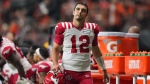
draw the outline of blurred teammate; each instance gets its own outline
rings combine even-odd
[[[4,66],[3,65],[1,76],[2,74],[2,76],[8,84],[16,84],[16,82],[20,79],[17,68],[15,68],[12,64],[7,62]],[[20,48],[24,55],[26,55],[29,49],[26,47],[22,47]]]
[[[15,83],[19,80],[19,76],[17,68],[16,68],[12,65],[13,64],[7,63],[3,66],[1,74],[4,79],[6,83],[11,84],[17,84]]]
[[[33,60],[33,57],[36,49],[40,47],[41,46],[36,45],[32,45],[29,50],[29,51],[27,55],[27,59],[31,65],[35,64]]]
[[[128,31],[128,33],[138,33],[139,35],[140,31],[140,30],[138,26],[131,26]]]
[[[34,55],[33,56],[33,60],[35,64],[34,63],[32,67],[33,73],[31,74],[36,74],[36,84],[43,84],[43,80],[44,78],[47,74],[52,68],[52,62],[50,62],[48,58],[50,55],[47,49],[41,48],[37,48],[35,51]]]
[[[13,42],[8,39],[4,37],[0,36],[0,43],[1,47],[0,45],[0,51],[1,55],[6,61],[7,62],[11,63],[15,68],[17,68],[19,74],[21,78],[30,78],[31,74],[30,76],[31,70],[31,65],[24,56],[22,52]]]
[[[58,53],[60,52],[61,48],[62,45],[63,47],[62,66],[63,66],[65,75],[65,78],[66,84],[93,84],[92,77],[91,79],[90,64],[90,50],[92,50],[92,52],[98,64],[101,68],[103,72],[104,80],[105,83],[109,82],[108,74],[107,73],[102,56],[102,55],[99,49],[97,39],[97,34],[99,33],[99,29],[98,24],[85,22],[85,20],[88,14],[88,7],[85,3],[81,2],[78,2],[80,3],[77,3],[73,11],[73,22],[61,22],[56,25],[55,30],[55,34],[53,46],[52,50],[52,54],[53,66],[53,71],[57,72],[57,71],[61,70],[61,69],[58,63]]]
[[[145,32],[140,32],[140,28],[137,26],[131,26],[128,31],[128,33],[135,33],[140,34],[139,39],[139,51],[145,51],[150,52],[150,40],[147,39],[149,39],[149,35],[147,31],[147,33]]]

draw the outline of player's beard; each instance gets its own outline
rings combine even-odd
[[[78,15],[75,17],[74,18],[76,21],[80,22],[84,21],[84,17],[80,15]]]
[[[77,21],[82,21],[82,18],[76,18]]]

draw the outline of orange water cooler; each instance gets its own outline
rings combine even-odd
[[[135,75],[140,76],[138,75],[143,76],[143,77],[144,78],[142,79],[139,78],[143,78],[141,77],[138,77],[138,80],[136,76],[135,78],[134,76],[135,81],[132,82],[138,82],[135,84],[150,84],[150,79],[149,81],[150,77],[148,80],[147,77],[149,74],[150,76],[150,68],[149,64],[150,60],[150,56],[126,56],[125,59],[125,73],[129,75]]]
[[[123,48],[125,48],[123,50],[124,56],[129,56],[131,51],[136,52],[139,50],[139,44],[138,40],[139,38],[139,34],[133,33],[126,33],[126,34],[123,40],[123,46],[124,44]]]
[[[116,52],[123,52],[124,47],[123,49],[123,47],[124,43],[123,45],[123,40],[126,34],[122,32],[99,32],[98,37],[98,39],[99,47],[103,55],[106,53],[111,52],[115,53]]]
[[[148,64],[147,64],[144,66],[142,66],[143,64],[144,65],[144,62],[148,62],[149,58],[146,57],[139,60],[143,60],[141,66],[141,69],[141,70],[138,69],[134,70],[127,68],[130,66],[127,66],[129,62],[130,57],[129,55],[131,51],[137,52],[138,50],[138,42],[139,34],[130,33],[118,32],[99,32],[98,37],[98,41],[99,47],[103,56],[103,57],[106,67],[108,74],[110,74],[110,84],[117,84],[117,82],[120,82],[120,84],[133,84],[133,79],[132,75],[135,74],[137,74],[136,72],[138,72],[138,74],[145,74],[149,74],[149,68],[146,67],[148,66]],[[99,73],[92,73],[92,77],[96,80],[101,80],[102,82],[102,72],[99,66],[98,69]],[[121,52],[125,55],[121,56],[123,55],[117,56],[119,55],[114,56],[111,55],[105,56],[106,53],[111,53],[115,54],[119,52]],[[137,80],[137,84],[142,84],[141,81],[142,80]],[[97,82],[93,84],[100,84]],[[117,80],[118,80],[119,77],[119,81],[114,81]],[[133,74],[130,74],[131,73]]]
[[[121,52],[125,53],[122,51],[126,51],[124,49],[124,38],[126,34],[127,33],[119,32],[100,32],[98,35],[98,39],[99,47],[103,56],[106,67],[107,70],[111,77],[110,78],[110,84],[119,84],[116,82],[120,82],[120,84],[132,84],[132,76],[129,76],[125,75],[125,57],[123,56],[104,56],[107,53],[114,53]],[[98,68],[99,72],[102,73],[101,69],[100,68],[99,66]],[[120,79],[119,80],[119,81],[116,80]],[[113,75],[115,76],[112,76]]]
[[[105,65],[107,69],[108,75],[109,73],[111,77],[110,78],[110,84],[118,84],[118,83],[115,82],[119,82],[119,84],[126,84],[129,83],[127,84],[132,84],[132,76],[128,75],[125,75],[125,57],[123,56],[103,56],[105,64]],[[102,72],[99,66],[98,68],[99,72],[102,73]]]

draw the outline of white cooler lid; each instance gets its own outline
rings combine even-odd
[[[126,33],[126,36],[125,37],[135,38],[139,38],[139,34],[135,33]]]
[[[122,32],[99,32],[98,36],[114,36],[125,37],[126,33]]]

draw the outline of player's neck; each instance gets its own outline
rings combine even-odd
[[[77,28],[82,28],[84,25],[84,21],[81,22],[77,21],[73,21],[73,25]]]

